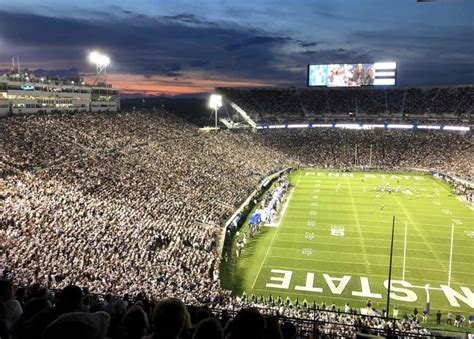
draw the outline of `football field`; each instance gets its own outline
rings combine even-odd
[[[458,199],[448,184],[431,176],[417,173],[336,172],[316,169],[294,171],[290,176],[291,188],[281,209],[281,221],[277,227],[264,227],[258,235],[247,241],[241,258],[235,258],[234,250],[230,250],[231,259],[225,270],[223,285],[238,294],[244,292],[251,294],[295,299],[336,304],[341,310],[347,301],[353,307],[364,307],[368,299],[372,300],[374,307],[380,310],[386,308],[392,222],[396,217],[393,256],[391,306],[398,305],[401,316],[417,307],[420,312],[425,309],[429,298],[432,320],[436,311],[441,310],[445,321],[447,311],[460,312],[467,318],[474,310],[474,212],[468,204]],[[246,224],[239,236],[247,229]]]

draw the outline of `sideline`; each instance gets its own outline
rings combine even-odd
[[[269,224],[265,224],[262,226],[267,227],[278,228],[280,225],[284,217],[293,193],[294,192],[294,188],[290,188],[291,192],[289,193],[285,199],[285,201],[282,208],[275,218],[275,222],[267,223]]]
[[[282,174],[293,169],[292,167],[287,167],[268,176],[261,180],[257,187],[244,201],[236,210],[228,220],[224,223],[224,227],[222,227],[221,232],[218,238],[218,244],[217,253],[221,258],[225,242],[227,232],[227,228],[230,224],[237,216],[240,212],[244,210],[245,208],[255,196],[260,192],[261,188],[267,185],[269,181],[273,180]]]
[[[276,237],[280,232],[282,228],[283,227],[278,227],[274,234],[271,242],[268,248],[264,258],[262,261],[261,265],[258,272],[255,277],[254,281],[252,285],[252,290],[254,290],[255,286],[256,283],[267,258],[269,253],[273,246],[274,241]],[[301,178],[301,176],[299,176],[297,182],[292,189],[291,193],[290,191],[291,196],[289,196],[289,198],[291,197]],[[283,221],[287,215],[285,209],[285,213],[282,217],[282,223]]]

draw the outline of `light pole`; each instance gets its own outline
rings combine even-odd
[[[103,79],[106,84],[107,68],[107,67],[110,63],[110,59],[108,56],[101,54],[96,51],[93,52],[89,54],[89,61],[94,64],[96,65],[96,73],[97,77],[95,83],[99,82],[101,76],[103,76]]]
[[[209,101],[209,107],[214,110],[215,116],[215,129],[217,130],[218,121],[217,114],[219,108],[222,107],[222,96],[217,94],[211,94]]]
[[[392,264],[393,254],[394,232],[395,234],[395,216],[393,216],[392,227],[391,241],[390,252],[389,271],[388,279],[387,300],[386,313],[386,317],[389,318],[390,297],[391,289]]]

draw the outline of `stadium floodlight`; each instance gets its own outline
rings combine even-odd
[[[96,72],[97,76],[96,83],[102,82],[106,83],[107,69],[107,67],[110,63],[110,59],[108,56],[101,54],[96,51],[94,51],[89,54],[89,61],[94,64],[96,65]],[[102,80],[101,78],[102,75]]]
[[[219,108],[222,107],[222,96],[217,94],[211,94],[209,101],[209,107],[214,110],[215,116],[215,128],[217,129],[218,120],[217,119],[217,113]]]
[[[107,67],[110,63],[110,58],[107,56],[94,51],[95,52],[90,53],[89,58],[90,62],[91,62],[97,65],[103,66]]]
[[[222,97],[221,95],[213,94],[210,97],[209,103],[209,107],[214,110],[216,110],[222,107]]]

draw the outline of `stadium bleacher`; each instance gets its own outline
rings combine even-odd
[[[155,331],[159,330],[159,315],[151,316],[152,302],[172,296],[193,307],[207,306],[214,309],[245,313],[233,321],[253,321],[269,313],[296,319],[309,320],[309,327],[299,328],[301,335],[320,333],[330,336],[352,335],[356,332],[381,330],[386,334],[395,329],[408,335],[428,334],[412,319],[390,322],[337,313],[294,310],[236,297],[220,287],[218,271],[221,259],[217,250],[222,224],[260,181],[268,175],[286,167],[315,166],[338,168],[370,165],[381,168],[435,168],[469,180],[473,178],[473,139],[471,133],[463,134],[417,131],[361,131],[339,130],[264,131],[256,133],[233,133],[225,130],[216,134],[199,133],[197,128],[163,110],[159,112],[126,112],[115,114],[50,115],[11,117],[0,120],[0,172],[2,215],[0,220],[1,276],[12,280],[16,286],[28,286],[28,298],[39,297],[28,316],[34,325],[36,312],[49,307],[46,299],[53,301],[52,293],[38,288],[63,289],[73,284],[81,287],[87,296],[64,312],[118,308],[117,313],[111,312],[113,326],[120,327],[121,316],[131,308],[133,294],[155,322]],[[370,114],[381,109],[412,107],[420,114],[438,114],[442,109],[417,106],[416,100],[406,101],[407,96],[439,95],[441,90],[425,93],[394,90],[382,100],[381,92],[357,92],[348,99],[343,91],[314,90],[232,90],[225,93],[262,121],[272,121],[280,117],[297,120],[320,112],[309,107],[326,104],[326,112],[348,113],[354,108],[357,113],[362,105]],[[454,114],[459,118],[473,109],[467,102],[472,99],[472,88],[449,90],[451,108],[456,99]],[[94,294],[124,295],[110,306]],[[260,311],[251,311],[253,318],[244,312],[246,307],[258,307]],[[1,295],[4,301],[12,299],[11,291]],[[353,147],[357,143],[359,152],[355,163]],[[299,323],[288,318],[281,323]],[[444,102],[434,98],[433,105]],[[59,302],[50,312],[61,307]],[[231,334],[237,327],[228,327]]]
[[[360,119],[377,117],[404,120],[418,120],[422,121],[431,118],[449,121],[470,121],[470,115],[474,106],[474,87],[470,86],[454,87],[414,88],[401,89],[364,87],[358,88],[283,89],[275,88],[250,89],[240,88],[218,88],[217,91],[223,95],[226,99],[242,106],[256,123],[263,124],[305,122],[320,118],[330,114],[329,118],[343,120],[351,116],[356,116]]]

